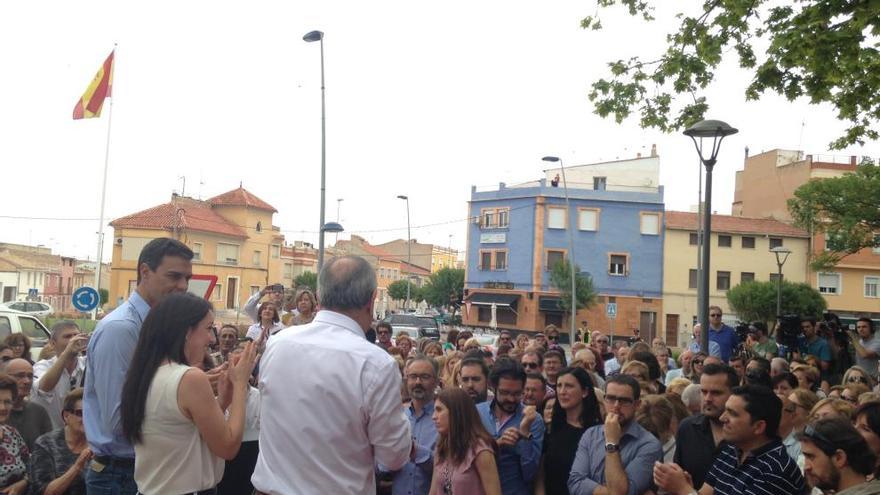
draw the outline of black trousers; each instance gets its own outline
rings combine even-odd
[[[255,468],[259,452],[259,446],[258,441],[249,441],[242,443],[237,455],[232,461],[226,461],[224,475],[221,481],[217,487],[217,495],[237,495],[250,494],[255,490],[251,482],[251,477]]]

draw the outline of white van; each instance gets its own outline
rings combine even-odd
[[[31,341],[31,359],[36,362],[42,349],[47,343],[50,337],[49,331],[43,323],[37,318],[26,313],[4,308],[0,308],[0,342],[13,333],[24,333]]]

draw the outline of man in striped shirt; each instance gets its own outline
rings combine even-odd
[[[780,399],[770,390],[762,386],[748,385],[734,389],[725,406],[725,411],[721,417],[724,438],[727,442],[711,467],[699,492],[692,487],[681,467],[673,463],[665,464],[655,463],[654,480],[657,485],[671,494],[730,495],[801,495],[805,489],[804,479],[795,462],[788,454],[777,433],[780,420],[782,405]]]

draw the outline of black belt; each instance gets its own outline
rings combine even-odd
[[[135,466],[135,458],[127,458],[108,456],[104,456],[96,455],[93,459],[99,463],[108,466],[113,466],[131,468]]]

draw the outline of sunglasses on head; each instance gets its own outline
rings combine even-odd
[[[860,383],[867,384],[868,382],[866,378],[862,376],[851,376],[847,379],[847,383]]]

